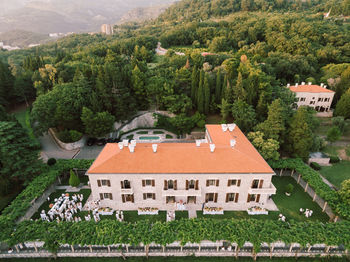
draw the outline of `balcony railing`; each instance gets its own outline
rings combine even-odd
[[[133,194],[133,189],[131,188],[123,188],[125,189],[121,189],[121,194]]]
[[[276,193],[276,189],[275,187],[271,182],[270,187],[256,188],[249,188],[248,191],[249,194],[274,194]]]
[[[163,198],[165,196],[201,196],[201,189],[199,188],[198,190],[194,189],[187,189],[189,190],[184,189],[180,189],[176,190],[172,189],[162,190],[162,194]]]

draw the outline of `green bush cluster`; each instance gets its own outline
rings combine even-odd
[[[65,130],[58,133],[58,137],[62,142],[67,143],[72,143],[77,141],[81,139],[83,135],[81,132],[74,130]]]
[[[341,159],[337,156],[330,156],[330,163],[338,163],[340,160]]]
[[[310,165],[313,169],[317,170],[321,170],[321,166],[319,164],[315,162],[311,162]]]

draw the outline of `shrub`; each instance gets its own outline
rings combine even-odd
[[[338,128],[340,127],[334,126],[328,130],[327,135],[327,140],[331,142],[335,142],[335,141],[339,140],[342,134],[340,129]]]
[[[321,167],[318,163],[314,162],[311,162],[310,165],[313,169],[318,170],[322,169],[321,168]]]
[[[71,130],[69,131],[70,137],[72,142],[76,142],[76,141],[80,140],[83,134],[80,132],[75,130]]]
[[[349,158],[350,156],[350,145],[348,145],[345,150],[346,152],[346,154]]]
[[[70,170],[70,175],[69,182],[70,186],[75,187],[77,187],[80,183],[80,181],[76,174],[75,174],[73,170]]]
[[[330,156],[330,163],[338,163],[340,160],[341,159],[337,156]]]
[[[292,193],[294,189],[294,186],[293,185],[289,183],[285,188],[285,192],[290,193]]]
[[[70,143],[75,142],[81,139],[82,135],[82,133],[75,130],[66,130],[59,132],[57,135],[59,139],[60,140],[65,143]]]
[[[48,158],[47,164],[50,166],[54,165],[56,163],[56,159],[54,158],[50,158],[49,160]]]

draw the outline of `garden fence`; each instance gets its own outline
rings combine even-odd
[[[323,212],[325,212],[334,222],[339,221],[338,217],[334,214],[332,210],[324,199],[317,195],[314,189],[310,187],[308,183],[302,179],[302,176],[296,172],[294,172],[290,170],[285,170],[281,169],[279,170],[275,170],[276,174],[282,176],[290,176],[295,179],[295,180],[313,200],[315,202],[319,205]]]

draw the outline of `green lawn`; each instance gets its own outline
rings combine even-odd
[[[302,187],[298,185],[294,179],[290,177],[279,177],[275,176],[272,180],[273,183],[277,189],[277,193],[272,198],[275,203],[279,209],[279,211],[270,211],[268,215],[248,215],[246,211],[224,211],[224,215],[203,215],[201,211],[197,211],[197,217],[211,218],[220,219],[232,218],[245,219],[260,219],[265,220],[267,219],[278,220],[279,214],[286,216],[287,221],[291,219],[298,221],[318,221],[325,222],[329,221],[329,217],[324,213],[323,214],[321,209],[312,199],[308,194],[303,191]],[[313,210],[313,215],[309,218],[299,214],[299,208],[307,208]],[[291,196],[289,197],[285,195],[284,190],[285,186],[290,183],[294,186],[294,190]]]
[[[173,139],[173,136],[172,136],[168,134],[166,134],[166,139]]]
[[[26,129],[28,133],[30,138],[34,140],[36,139],[33,132],[32,128],[30,124],[30,109],[28,108],[25,109],[20,111],[15,112],[14,115],[15,117],[22,126],[22,127]]]
[[[148,131],[137,131],[136,134],[148,134]]]
[[[328,180],[338,188],[340,188],[341,182],[345,180],[350,179],[350,161],[340,161],[339,163],[335,163],[330,166],[323,166],[320,171],[321,174]]]
[[[133,223],[138,221],[141,220],[148,220],[152,223],[159,221],[161,222],[165,222],[166,220],[166,211],[159,211],[159,214],[157,215],[138,215],[138,212],[136,211],[123,211],[124,215],[124,221],[131,222]]]
[[[175,220],[186,219],[188,219],[188,211],[175,211]]]
[[[338,150],[342,149],[344,147],[338,146],[327,145],[322,151],[323,152],[329,155],[336,156],[338,156]]]
[[[164,262],[162,261],[171,262],[225,262],[240,261],[244,262],[253,261],[253,259],[249,258],[241,257],[237,259],[230,257],[201,257],[190,256],[186,257],[127,257],[126,259],[119,257],[77,257],[55,258],[54,260],[51,258],[22,258],[2,259],[3,261],[16,262],[44,262],[48,261],[67,262],[102,262],[120,262],[124,261],[135,262]],[[257,261],[264,262],[268,262],[272,261],[277,262],[290,262],[294,261],[307,262],[321,262],[332,261],[341,262],[350,261],[345,258],[338,257],[324,258],[300,257],[296,260],[295,258],[280,258],[276,257],[271,259],[269,258],[257,258]]]
[[[153,131],[153,134],[164,134],[164,131],[157,130],[159,131],[155,130],[157,131]]]

